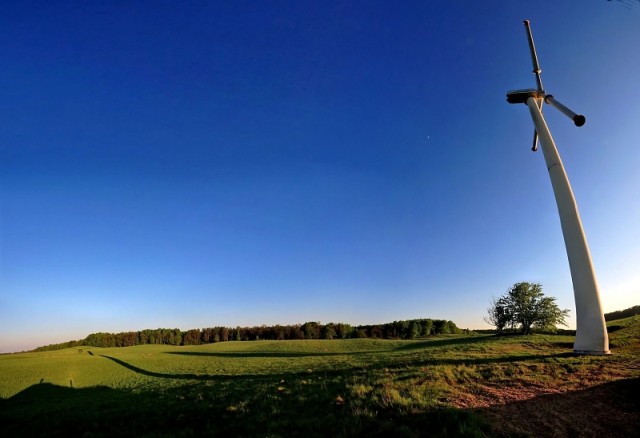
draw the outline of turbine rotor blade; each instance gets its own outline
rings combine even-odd
[[[545,102],[551,105],[557,109],[568,117],[573,120],[574,124],[579,127],[585,125],[586,119],[584,115],[577,114],[554,98],[553,95],[546,95],[544,99]]]
[[[527,34],[532,61],[533,67],[533,72],[536,76],[536,80],[539,92],[543,92],[544,88],[541,79],[541,75],[540,75],[542,71],[539,65],[537,53],[536,51],[529,20],[524,20],[523,22],[525,26]]]

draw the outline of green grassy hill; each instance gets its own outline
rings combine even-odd
[[[613,356],[588,357],[572,355],[573,337],[564,335],[499,336],[483,335],[448,335],[412,341],[376,340],[370,339],[230,342],[187,347],[149,345],[121,348],[78,347],[59,351],[0,355],[0,435],[5,436],[161,436],[214,434],[252,436],[355,436],[359,435],[444,436],[547,435],[550,429],[558,436],[629,436],[637,434],[640,422],[637,394],[640,378],[640,316],[608,322]]]

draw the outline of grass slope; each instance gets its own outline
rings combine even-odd
[[[185,347],[151,345],[106,349],[81,347],[51,352],[0,355],[0,436],[187,436],[209,434],[244,436],[388,436],[533,436],[542,435],[571,436],[630,436],[639,433],[640,415],[636,396],[640,379],[640,316],[609,322],[611,342],[614,355],[606,357],[581,357],[571,354],[573,337],[561,335],[537,335],[529,336],[451,335],[412,341],[357,339],[326,341],[274,341],[232,342]]]

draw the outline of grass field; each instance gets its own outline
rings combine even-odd
[[[609,322],[613,355],[605,357],[574,356],[571,352],[573,337],[561,335],[505,336],[479,335],[451,335],[412,341],[357,339],[344,340],[231,342],[185,347],[148,345],[122,348],[81,347],[50,352],[0,355],[0,436],[182,436],[205,435],[238,436],[572,436],[632,436],[640,433],[640,317]]]

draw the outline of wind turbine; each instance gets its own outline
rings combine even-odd
[[[566,173],[554,141],[542,113],[543,103],[548,103],[573,120],[575,126],[583,126],[586,120],[584,116],[575,113],[544,91],[540,75],[541,71],[533,39],[529,20],[524,20],[524,25],[527,33],[537,88],[509,91],[506,98],[509,103],[525,103],[529,109],[535,127],[532,151],[537,151],[539,139],[551,181],[559,213],[572,278],[576,308],[577,327],[573,353],[580,354],[602,355],[610,354],[607,331],[599,295],[599,289],[589,249],[583,229],[576,202]]]

